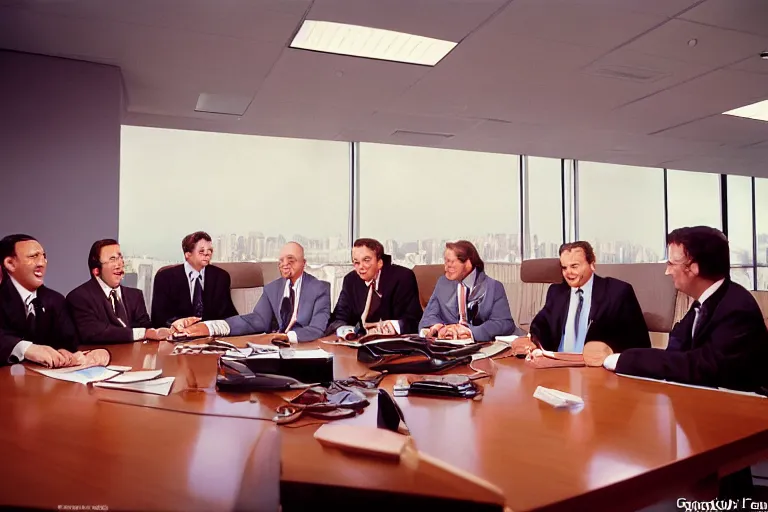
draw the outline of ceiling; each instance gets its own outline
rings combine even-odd
[[[523,154],[689,170],[768,176],[768,123],[726,116],[719,113],[768,98],[768,62],[758,57],[768,46],[768,0],[263,0],[0,0],[0,48],[110,64],[121,67],[126,94],[124,124],[347,141],[353,140]],[[343,22],[405,32],[460,42],[435,68],[308,52],[287,47],[304,19]],[[199,94],[250,105],[242,116],[195,112]]]

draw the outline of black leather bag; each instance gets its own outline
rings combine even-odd
[[[481,348],[483,344],[474,344],[457,348],[450,346],[443,346],[435,344],[424,338],[412,337],[382,339],[363,344],[358,348],[357,357],[358,361],[370,365],[370,370],[389,373],[418,373],[423,374],[434,373],[470,363],[473,355]]]

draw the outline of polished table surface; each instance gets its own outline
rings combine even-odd
[[[0,504],[56,508],[60,504],[107,504],[111,509],[222,510],[237,508],[248,482],[259,479],[257,467],[280,431],[282,484],[329,486],[374,491],[391,491],[493,503],[495,495],[482,486],[459,483],[450,476],[321,447],[312,436],[318,425],[277,427],[269,421],[274,404],[267,394],[256,400],[247,395],[222,394],[214,392],[215,356],[171,356],[171,342],[111,345],[112,363],[140,369],[163,369],[164,376],[177,375],[173,393],[168,398],[92,388],[42,377],[21,365],[0,368],[0,453],[13,464],[0,464]],[[668,497],[679,496],[706,479],[756,463],[768,447],[768,399],[620,377],[600,368],[533,369],[517,358],[497,359],[498,373],[486,384],[483,401],[409,397],[398,399],[417,449],[498,486],[511,510],[632,510]],[[322,347],[334,353],[335,378],[365,374],[366,368],[357,362],[355,349],[313,342],[298,348]],[[578,410],[558,410],[532,397],[537,385],[554,388],[581,396],[586,404]],[[339,422],[376,426],[376,402],[357,417]],[[387,376],[381,386],[390,391],[397,377]],[[263,338],[229,338],[239,344]]]

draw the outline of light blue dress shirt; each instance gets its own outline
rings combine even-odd
[[[579,353],[583,352],[586,336],[589,325],[589,317],[591,306],[594,277],[594,273],[587,282],[580,288],[571,288],[569,307],[565,327],[558,350],[560,352],[572,352]],[[577,292],[579,289],[583,290],[583,303],[579,321],[578,337],[575,337],[575,318],[579,300]]]

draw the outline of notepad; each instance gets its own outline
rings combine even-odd
[[[74,371],[61,371],[54,369],[30,368],[45,376],[60,380],[87,385],[89,383],[110,379],[120,373],[113,371],[101,366],[96,366]]]
[[[160,376],[162,374],[162,370],[147,370],[145,371],[138,371],[122,373],[113,377],[108,380],[109,383],[131,383],[150,380]]]
[[[117,383],[112,381],[100,382],[94,383],[94,387],[131,391],[166,396],[170,393],[175,377],[159,378],[137,382]]]

